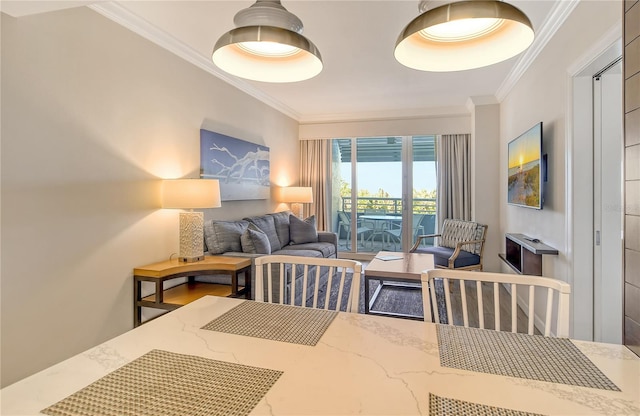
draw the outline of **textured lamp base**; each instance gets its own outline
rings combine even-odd
[[[204,259],[203,232],[203,227],[204,221],[202,212],[181,212],[179,217],[180,221],[180,246],[178,259],[182,262],[196,262]]]
[[[180,262],[184,262],[188,263],[201,261],[204,260],[204,255],[196,257],[178,257],[178,259]]]
[[[292,213],[297,217],[301,219],[303,219],[303,207],[302,203],[292,203],[291,206]]]

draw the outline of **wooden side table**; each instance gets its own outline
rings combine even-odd
[[[144,266],[134,269],[134,327],[141,325],[141,311],[142,307],[161,309],[169,311],[174,310],[206,295],[236,297],[243,295],[250,300],[251,286],[251,258],[219,256],[205,256],[204,260],[191,263],[180,262],[176,259],[165,261]],[[195,281],[195,275],[229,275],[231,279],[230,285],[224,285]],[[143,298],[141,288],[143,281],[155,282],[155,293]],[[184,283],[165,290],[162,282],[181,277],[188,277],[188,281]],[[240,273],[244,274],[245,284],[243,288],[239,289],[238,284],[238,277]]]

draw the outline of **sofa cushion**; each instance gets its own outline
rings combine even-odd
[[[269,215],[265,215],[261,216],[250,217],[244,218],[244,220],[254,224],[262,231],[265,233],[268,238],[271,247],[271,251],[277,251],[282,247],[279,240],[276,230],[275,226],[274,217]]]
[[[280,212],[272,213],[266,215],[273,217],[276,231],[281,247],[287,246],[290,242],[290,227],[289,216],[291,215],[291,211],[284,211]]]
[[[455,250],[447,247],[435,246],[437,247],[422,247],[416,250],[417,253],[430,253],[434,255],[434,264],[439,266],[448,267],[448,260]],[[480,264],[480,255],[474,254],[461,250],[454,263],[455,268],[470,266]]]
[[[249,224],[247,221],[225,221],[211,220],[204,223],[204,232],[206,244],[209,253],[214,254],[221,254],[229,251],[233,251],[237,252],[242,251],[241,238],[242,233],[246,230]]]
[[[246,253],[257,254],[271,254],[271,248],[269,240],[266,234],[262,231],[254,224],[250,223],[248,227],[241,236],[242,251]]]
[[[302,251],[306,252],[311,251],[315,251],[319,253],[323,257],[328,258],[336,256],[335,247],[333,244],[324,242],[317,242],[313,243],[309,243],[290,245],[285,248],[287,250],[291,252],[295,255],[300,255],[294,253],[297,251]]]
[[[300,247],[298,246],[289,245],[287,247],[277,251],[272,251],[272,255],[287,255],[296,256],[313,257],[318,258],[323,257],[322,253],[318,250],[306,249],[294,249],[294,247]]]
[[[291,214],[289,219],[290,223],[290,237],[292,245],[308,243],[313,243],[318,241],[318,236],[316,228],[316,220],[314,215],[302,220]]]

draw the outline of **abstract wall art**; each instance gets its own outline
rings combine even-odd
[[[269,148],[264,146],[206,130],[200,129],[201,161],[200,177],[210,179],[218,179],[220,184],[221,201],[268,199],[270,195],[270,173]]]

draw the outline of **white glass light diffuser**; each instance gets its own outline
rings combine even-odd
[[[314,77],[322,71],[323,65],[319,50],[312,42],[302,35],[303,27],[301,22],[296,16],[289,12],[276,0],[258,0],[254,5],[237,13],[233,21],[237,27],[221,36],[214,47],[212,58],[214,64],[226,72],[247,79],[258,81],[278,83],[302,81]]]
[[[428,10],[410,22],[400,35],[397,41],[394,56],[401,64],[417,70],[439,72],[466,70],[491,65],[512,57],[523,51],[533,42],[534,36],[532,25],[527,16],[516,7],[501,1],[468,0],[448,4]]]

